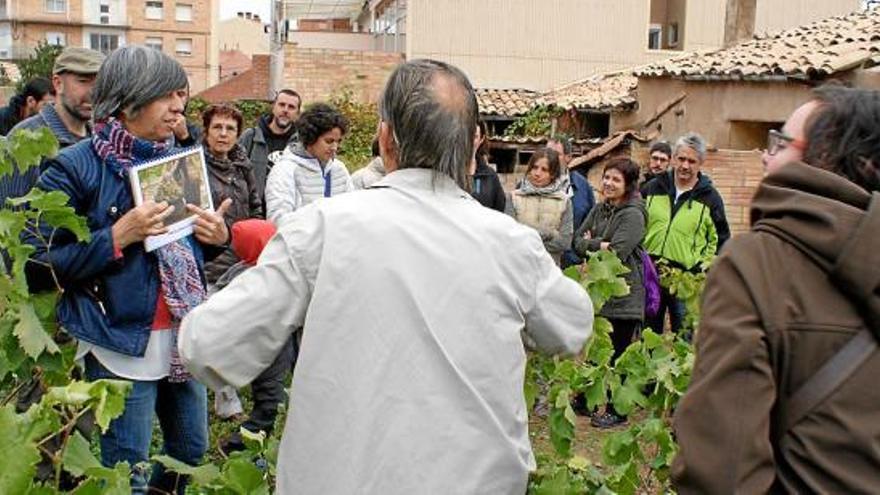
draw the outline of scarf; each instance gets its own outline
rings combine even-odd
[[[207,296],[191,244],[184,238],[161,247],[156,252],[162,294],[172,316],[172,326],[173,344],[171,350],[171,366],[168,378],[170,382],[184,382],[190,378],[177,351],[177,341],[180,322],[186,314],[205,300]],[[111,171],[123,178],[133,165],[160,157],[169,148],[166,142],[158,143],[138,138],[126,130],[120,121],[114,119],[97,125],[92,140],[94,150]]]
[[[567,173],[562,173],[560,177],[543,187],[536,187],[529,181],[527,177],[524,177],[518,188],[519,191],[527,195],[551,195],[561,191],[570,197],[569,188],[570,190],[570,180]]]

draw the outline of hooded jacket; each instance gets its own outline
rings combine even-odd
[[[309,154],[300,144],[286,149],[278,159],[267,180],[266,191],[267,218],[277,224],[278,219],[283,215],[293,211],[318,199],[352,191],[353,187],[351,177],[344,164],[336,158],[331,159],[325,164],[321,164],[318,159]]]
[[[601,242],[610,242],[610,247],[630,271],[623,276],[630,288],[630,293],[625,296],[612,298],[603,307],[600,314],[607,318],[642,320],[644,315],[645,290],[643,284],[643,270],[641,258],[642,240],[644,236],[647,216],[642,199],[637,197],[617,206],[605,201],[595,206],[575,232],[574,239],[575,252],[582,258],[587,258],[589,253],[601,250]],[[584,239],[584,233],[591,232],[591,239]]]
[[[664,259],[681,269],[690,270],[696,269],[702,263],[711,261],[730,236],[730,230],[725,216],[723,200],[707,175],[700,173],[696,184],[691,190],[684,193],[676,200],[676,190],[674,180],[674,172],[670,170],[645,184],[642,191],[648,213],[648,222],[644,245],[654,259]]]
[[[25,99],[20,95],[15,95],[10,98],[8,106],[0,108],[0,135],[6,136],[12,129],[16,125],[21,121],[21,109],[25,103]]]
[[[876,351],[839,387],[786,432],[778,431],[779,407],[861,329],[880,330],[880,193],[872,194],[832,172],[794,162],[765,177],[751,205],[752,232],[737,237],[712,266],[704,295],[700,328],[696,338],[696,360],[691,385],[676,411],[675,428],[681,449],[673,467],[673,481],[678,493],[873,493],[880,484],[880,388],[876,387],[880,370],[880,352]]]
[[[256,126],[245,130],[239,138],[239,143],[245,151],[253,166],[259,195],[264,197],[267,178],[273,164],[269,157],[273,152],[281,151],[287,146],[298,142],[298,136],[295,131],[295,126],[291,125],[287,133],[281,136],[273,135],[268,126],[272,116],[268,114],[260,117]],[[287,143],[279,148],[273,145],[273,141],[283,141]]]

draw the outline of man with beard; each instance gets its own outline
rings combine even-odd
[[[265,194],[265,186],[269,170],[273,167],[272,153],[283,151],[291,141],[297,140],[294,123],[298,118],[301,107],[301,97],[297,92],[291,89],[283,89],[277,94],[273,103],[271,113],[264,115],[258,120],[257,125],[244,131],[239,139],[239,143],[246,152],[253,166],[259,195],[262,199]]]
[[[53,69],[52,84],[57,97],[55,103],[46,105],[36,114],[18,123],[9,134],[20,129],[35,130],[46,127],[54,134],[61,148],[71,145],[91,135],[91,130],[88,123],[92,116],[91,90],[95,82],[96,75],[105,57],[102,53],[88,49],[77,47],[70,47],[63,50],[56,60]],[[23,196],[31,189],[38,179],[42,167],[33,167],[26,170],[15,170],[13,174],[0,180],[0,202],[5,202],[6,198]]]

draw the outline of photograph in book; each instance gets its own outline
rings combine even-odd
[[[145,242],[146,251],[151,251],[168,243],[186,236],[192,233],[192,225],[196,216],[187,210],[186,204],[191,204],[206,210],[213,210],[207,173],[202,147],[196,147],[141,164],[134,166],[129,172],[136,206],[148,201],[159,203],[165,201],[175,209],[165,220],[165,225],[169,228],[169,232],[163,235],[146,237]]]

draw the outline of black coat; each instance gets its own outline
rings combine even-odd
[[[477,165],[473,180],[471,195],[480,203],[484,206],[503,213],[505,209],[506,200],[504,191],[497,173],[481,158],[477,158]]]

